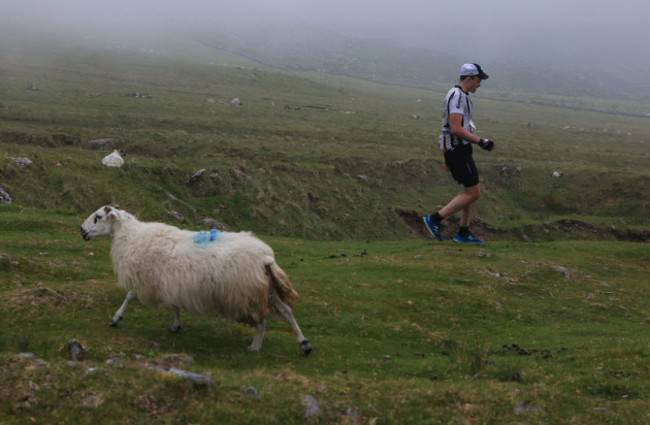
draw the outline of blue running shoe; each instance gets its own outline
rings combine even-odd
[[[454,242],[465,243],[478,244],[482,244],[485,242],[484,241],[477,238],[470,234],[467,234],[467,235],[463,237],[458,234],[456,234],[454,238]]]
[[[430,216],[424,216],[423,219],[425,225],[428,230],[431,234],[433,236],[440,241],[444,241],[444,239],[441,234],[440,232],[440,228],[441,226],[440,222],[433,222],[430,220]]]

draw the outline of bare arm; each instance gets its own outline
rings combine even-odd
[[[450,130],[453,135],[469,142],[478,144],[481,148],[491,152],[495,146],[494,142],[487,139],[483,139],[467,130],[462,126],[462,115],[458,114],[450,114]]]
[[[451,114],[449,118],[450,127],[451,133],[455,136],[472,143],[477,143],[480,141],[480,137],[471,133],[462,126],[462,122],[463,116],[460,114]]]

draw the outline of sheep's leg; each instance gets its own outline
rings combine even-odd
[[[112,318],[110,324],[111,327],[116,327],[122,319],[124,315],[130,301],[137,297],[136,291],[130,290],[127,294],[124,301],[121,306]]]
[[[257,352],[261,350],[262,343],[264,336],[266,325],[266,320],[261,323],[255,326],[255,333],[253,341],[249,347],[248,346],[248,351]]]
[[[308,341],[304,336],[301,331],[296,321],[292,312],[291,308],[288,306],[276,296],[273,296],[273,306],[281,318],[291,325],[292,329],[301,348],[306,356],[310,354],[312,349]]]
[[[176,333],[180,330],[181,330],[183,325],[182,322],[181,316],[180,309],[174,306],[175,320],[173,324],[170,328],[169,331],[172,333]]]

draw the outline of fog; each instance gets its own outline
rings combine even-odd
[[[494,0],[488,1],[466,0],[456,2],[435,0],[369,1],[330,0],[326,1],[277,0],[289,14],[346,34],[390,39],[405,44],[445,51],[468,57],[476,57],[477,61],[491,58],[540,62],[550,60],[557,62],[579,59],[588,60],[590,64],[623,60],[634,61],[648,59],[647,45],[650,40],[650,27],[647,22],[650,11],[650,3],[646,0],[628,0],[595,2],[591,0]]]
[[[556,67],[580,65],[586,69],[601,67],[641,75],[650,64],[647,45],[650,40],[650,26],[645,22],[650,14],[650,3],[646,0],[623,0],[600,2],[589,0],[496,0],[488,1],[466,0],[457,2],[433,0],[228,0],[188,0],[184,1],[154,0],[0,0],[0,24],[48,33],[77,32],[80,36],[105,35],[140,38],[146,33],[149,38],[164,29],[245,23],[246,28],[255,27],[257,22],[300,22],[348,36],[391,40],[396,44],[452,53],[469,61],[511,61],[538,66]]]

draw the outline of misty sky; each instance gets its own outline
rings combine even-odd
[[[650,0],[607,0],[603,1],[583,0],[463,0],[459,1],[421,0],[318,0],[276,0],[272,4],[296,17],[348,34],[391,39],[406,44],[450,52],[480,61],[493,59],[518,57],[521,61],[534,60],[536,56],[556,55],[561,62],[579,54],[591,58],[601,56],[605,62],[613,56],[619,60],[626,57],[633,61],[634,57],[649,56],[647,46],[650,41],[650,26],[647,21],[650,14]],[[250,4],[261,3],[251,0]]]
[[[78,29],[87,33],[94,29],[123,34],[138,30],[161,28],[170,23],[190,25],[216,23],[232,15],[252,22],[290,17],[346,35],[388,39],[400,44],[450,52],[477,62],[508,59],[538,64],[543,62],[588,61],[591,66],[600,62],[630,67],[650,64],[647,44],[650,40],[650,27],[646,22],[650,12],[650,0],[618,0],[599,2],[591,0],[464,0],[460,1],[416,0],[117,0],[0,0],[0,23],[9,21],[44,30]]]

